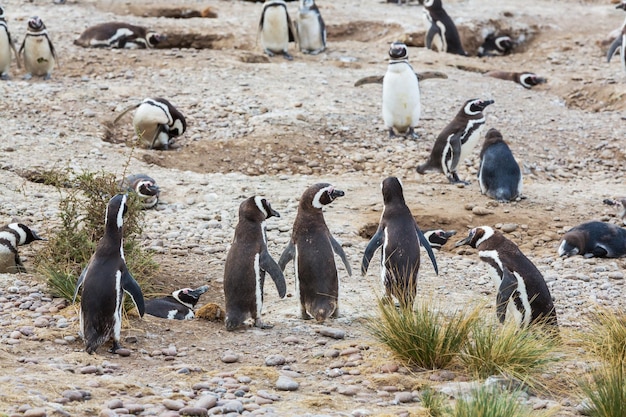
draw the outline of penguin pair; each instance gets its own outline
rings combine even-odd
[[[120,188],[127,191],[135,192],[140,200],[143,209],[149,209],[154,207],[158,204],[160,193],[160,189],[153,178],[145,174],[134,174],[128,176],[120,182]]]
[[[192,320],[195,316],[194,309],[199,300],[200,296],[208,290],[209,286],[202,286],[196,289],[186,288],[173,291],[169,296],[149,300],[145,301],[145,313],[153,316],[167,319],[184,320]]]
[[[593,257],[610,258],[618,258],[626,255],[626,229],[622,228],[610,223],[595,221],[586,222],[574,227],[565,233],[559,246],[558,251],[559,257],[568,256],[581,255],[587,258]]]
[[[387,299],[391,301],[392,297],[398,300],[401,308],[412,308],[417,290],[417,280],[420,267],[420,247],[423,246],[427,251],[436,273],[438,274],[438,268],[434,254],[429,241],[419,228],[404,199],[402,184],[397,177],[388,177],[381,184],[384,205],[378,229],[366,247],[361,265],[361,273],[365,277],[372,257],[377,249],[382,246],[381,257],[381,276]]]
[[[158,44],[166,39],[165,35],[149,30],[147,28],[130,24],[123,22],[106,22],[87,28],[78,38],[74,40],[74,44],[84,47],[105,47],[125,49],[146,49],[155,48]]]
[[[425,0],[423,3],[425,8],[424,14],[429,24],[429,28],[426,34],[425,44],[428,49],[460,55],[467,56],[466,52],[463,48],[458,31],[453,21],[442,6],[442,0]]]
[[[527,89],[530,89],[535,86],[546,83],[547,79],[536,74],[531,72],[518,72],[496,71],[491,71],[484,74],[486,76],[487,76],[504,80],[512,81],[522,86]]]
[[[81,333],[85,343],[85,349],[87,353],[92,354],[102,345],[113,337],[111,352],[116,354],[121,348],[120,343],[124,293],[129,293],[141,317],[143,317],[145,310],[144,298],[140,287],[127,268],[125,261],[123,247],[123,218],[128,208],[126,203],[128,195],[118,194],[110,199],[105,214],[105,230],[104,235],[98,243],[94,254],[78,279],[74,295],[74,300],[82,286],[82,291],[80,303],[80,325]]]
[[[50,79],[53,70],[58,61],[54,47],[44,23],[37,15],[28,20],[28,29],[18,53],[22,56],[26,73],[23,79],[31,79],[33,75],[38,76],[42,76],[46,80]]]
[[[10,223],[0,229],[0,273],[25,273],[26,270],[18,254],[18,246],[26,245],[38,240],[46,240],[39,237],[37,233],[22,223]]]
[[[450,183],[457,183],[468,184],[467,182],[460,180],[457,173],[457,169],[459,162],[463,161],[471,152],[479,139],[481,131],[485,122],[485,116],[483,112],[486,107],[494,103],[493,100],[472,99],[465,102],[463,106],[452,121],[444,128],[437,138],[427,162],[417,166],[416,170],[419,174],[423,174],[427,171],[434,170],[444,173],[447,177]]]
[[[130,106],[122,111],[113,122],[115,124],[130,110],[136,109],[133,119],[133,125],[136,133],[140,140],[150,149],[167,150],[174,145],[175,138],[183,134],[187,128],[186,120],[182,113],[167,100],[163,98],[146,98],[141,103]]]
[[[12,59],[12,53],[14,54],[18,68],[21,68],[19,56],[11,36],[5,16],[4,12],[4,8],[0,5],[0,79],[5,80],[9,79],[9,71]]]
[[[622,25],[619,35],[618,35],[609,48],[607,54],[607,62],[609,62],[619,49],[620,53],[620,60],[622,68],[626,73],[626,19]],[[626,1],[622,1],[621,3],[616,6],[616,9],[621,9],[626,11]]]
[[[557,316],[551,295],[543,276],[537,268],[519,249],[516,245],[501,233],[488,226],[481,226],[471,230],[466,238],[456,243],[457,247],[465,245],[478,249],[480,259],[487,264],[491,276],[497,289],[496,304],[496,312],[498,320],[503,323],[507,320],[512,320],[520,327],[525,327],[538,323],[557,327]]]
[[[280,217],[279,213],[272,208],[270,202],[259,196],[253,196],[243,201],[239,208],[239,217],[231,247],[228,253],[224,269],[225,321],[226,329],[230,331],[241,327],[248,318],[252,318],[255,327],[264,328],[272,328],[261,320],[265,274],[269,273],[277,288],[280,297],[284,298],[286,294],[286,284],[282,270],[276,263],[268,252],[265,221],[271,217]]]
[[[498,130],[491,128],[486,135],[480,155],[480,164],[478,172],[478,176],[481,193],[495,200],[506,202],[513,200],[521,196],[522,188],[522,176],[521,171],[509,147]]]
[[[515,45],[515,43],[510,36],[506,35],[497,35],[493,33],[488,34],[483,43],[478,49],[477,53],[478,57],[485,57],[502,56],[509,55],[512,51]]]

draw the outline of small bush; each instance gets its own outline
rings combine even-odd
[[[606,310],[601,310],[594,314],[592,324],[589,332],[584,339],[586,345],[590,352],[610,364],[616,367],[620,367],[626,365],[626,313]]]
[[[490,387],[483,386],[473,391],[469,397],[457,399],[452,417],[527,417],[540,415],[534,412],[529,407],[525,407],[520,403],[516,392],[508,392],[492,386]],[[541,413],[541,415],[547,415],[546,413]]]
[[[440,393],[435,392],[432,388],[428,387],[420,391],[420,401],[422,406],[427,409],[430,417],[442,417],[448,415],[450,411],[447,401],[447,397]]]
[[[626,389],[625,366],[619,366],[605,365],[602,369],[594,373],[590,380],[585,381],[580,384],[583,391],[588,397],[588,403],[584,414],[593,417],[622,417],[626,416]]]

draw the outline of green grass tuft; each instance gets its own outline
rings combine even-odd
[[[616,367],[611,365],[605,365],[599,370],[595,372],[589,380],[579,383],[588,400],[585,415],[593,417],[622,417],[626,416],[626,389],[625,366],[620,366]]]
[[[518,400],[518,393],[514,392],[508,392],[492,386],[489,387],[483,386],[478,389],[474,390],[469,397],[459,398],[451,415],[453,417],[531,417],[529,416],[537,417],[540,415],[548,415],[548,413],[537,413],[528,407],[524,407]]]
[[[626,365],[626,313],[622,312],[615,312],[607,310],[600,310],[592,315],[593,320],[589,332],[584,339],[585,344],[591,353],[615,367],[620,367]]]

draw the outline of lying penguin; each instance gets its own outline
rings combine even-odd
[[[576,226],[565,233],[559,246],[558,251],[559,257],[581,255],[587,258],[593,257],[612,258],[618,258],[626,255],[626,229],[617,226],[613,224],[597,221],[589,221]]]
[[[195,317],[194,308],[198,302],[201,295],[207,291],[209,287],[205,285],[195,289],[185,288],[174,291],[168,296],[160,298],[147,300],[145,303],[145,312],[153,316],[167,319],[186,320],[190,320]]]
[[[165,35],[149,30],[147,28],[130,24],[123,22],[106,22],[87,28],[78,38],[74,40],[74,44],[84,47],[105,47],[125,49],[147,49],[154,48],[162,41],[166,39]]]

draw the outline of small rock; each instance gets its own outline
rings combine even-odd
[[[611,272],[608,274],[608,278],[611,279],[616,280],[620,280],[624,279],[624,275],[622,272],[616,271],[615,272]]]
[[[238,355],[232,352],[226,352],[220,358],[222,362],[227,363],[233,363],[238,362],[240,358],[239,357]]]
[[[88,365],[90,366],[87,366],[80,368],[79,372],[82,374],[94,374],[98,372],[98,371],[97,367],[93,365]],[[114,408],[118,408],[120,407],[116,407]]]
[[[344,339],[346,334],[344,330],[327,327],[323,327],[318,330],[319,334],[336,339]]]
[[[283,391],[294,391],[298,389],[299,387],[299,383],[290,378],[283,375],[280,375],[275,385],[276,389]]]
[[[506,223],[502,225],[501,230],[506,233],[510,233],[516,230],[518,226],[517,224],[513,223]]]
[[[33,408],[25,411],[23,415],[25,417],[46,417],[47,415],[46,410],[43,408]]]
[[[217,397],[213,395],[208,394],[203,396],[195,402],[195,407],[203,408],[208,410],[216,406],[217,402]]]
[[[265,365],[268,366],[278,366],[282,365],[286,363],[286,360],[284,356],[278,354],[276,355],[270,355],[265,358]]]
[[[105,404],[107,408],[112,409],[118,409],[123,407],[123,403],[122,400],[118,399],[114,399],[109,401]]]
[[[116,354],[122,357],[126,357],[130,356],[131,352],[129,349],[124,348],[120,348],[115,351]]]
[[[180,400],[176,400],[166,399],[163,401],[163,405],[169,410],[172,410],[177,411],[181,409],[185,406],[184,402]]]
[[[472,208],[472,213],[479,216],[489,215],[494,213],[493,211],[488,209],[484,207],[478,206],[476,206]]]
[[[203,417],[208,415],[207,409],[198,407],[185,407],[178,410],[178,411],[180,415],[187,416],[198,416]]]
[[[410,392],[399,392],[395,394],[395,400],[393,400],[397,403],[405,403],[412,402],[413,400],[413,394]]]

